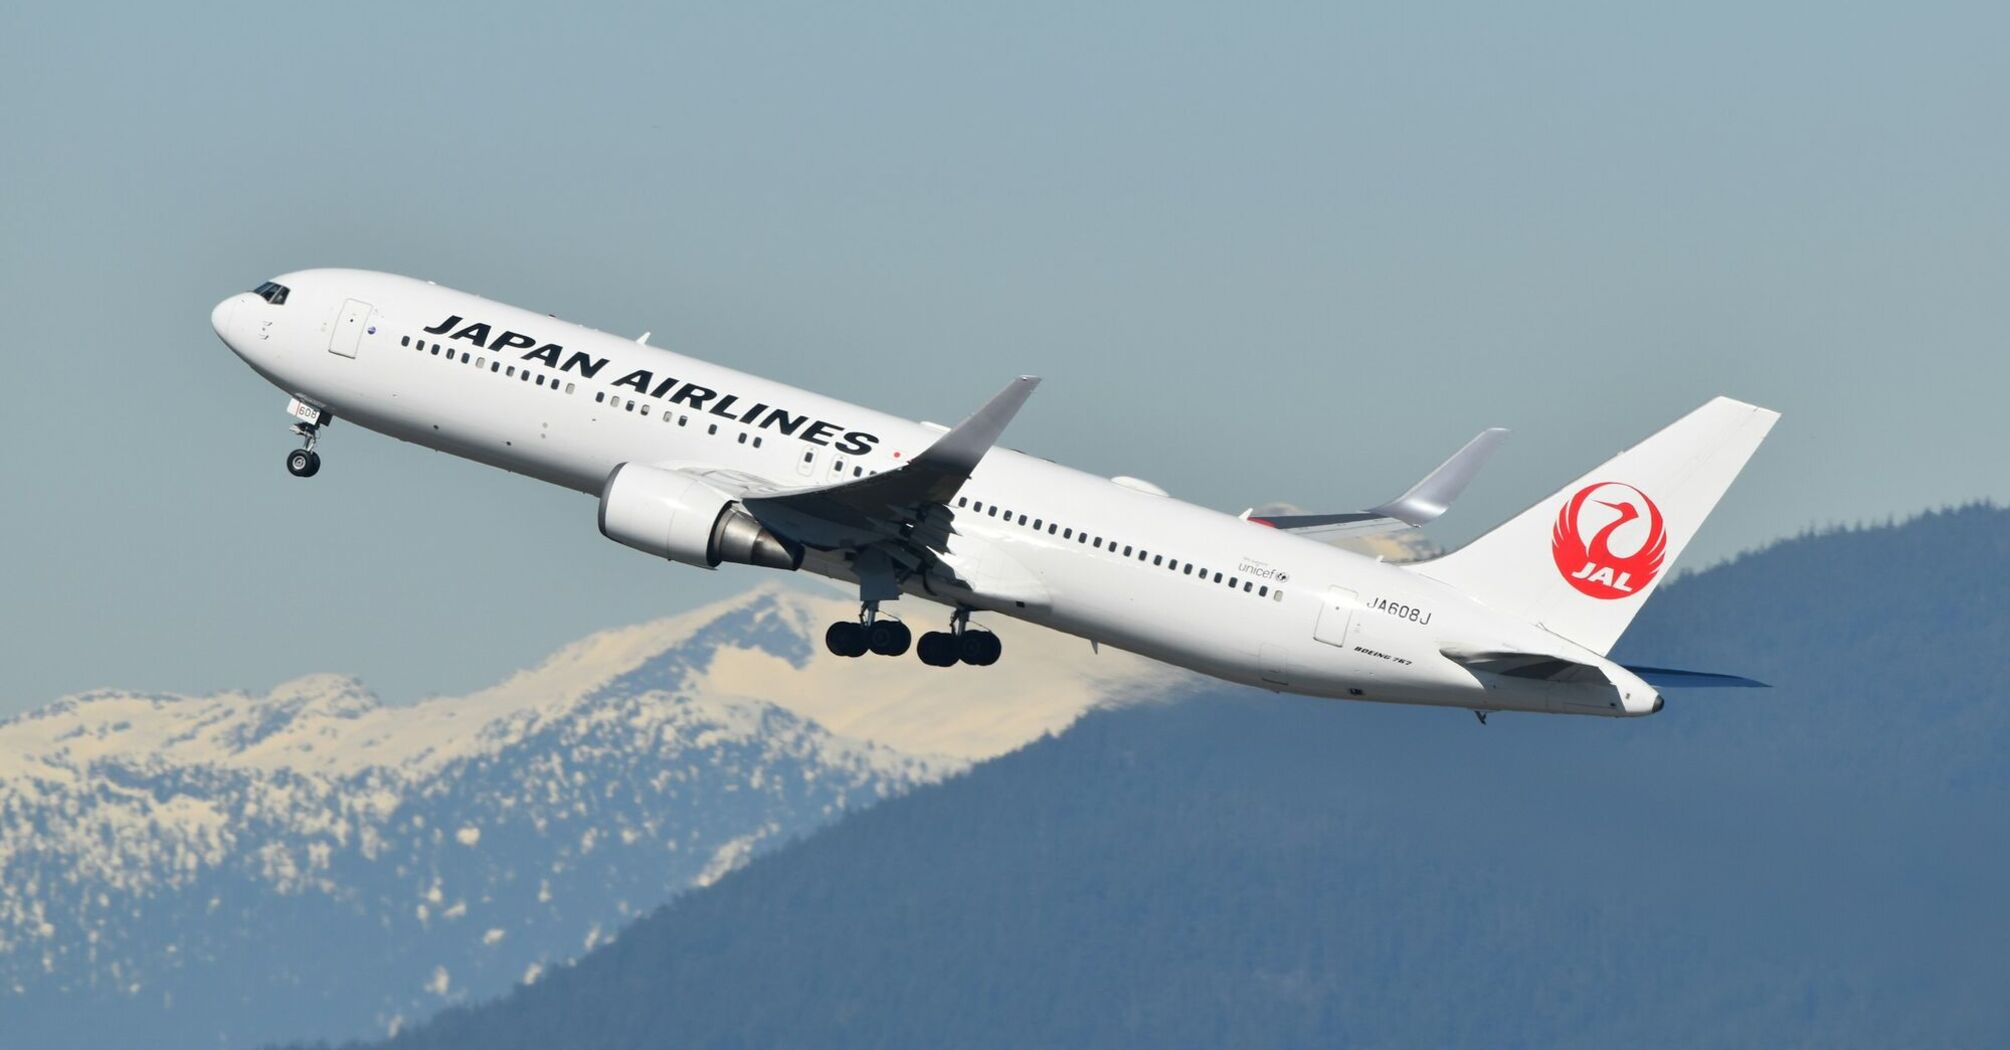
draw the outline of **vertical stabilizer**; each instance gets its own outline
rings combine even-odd
[[[1656,586],[1669,575],[1676,559],[1777,420],[1779,413],[1719,396],[1459,550],[1409,567],[1461,590],[1495,610],[1533,623],[1601,654],[1609,651]]]

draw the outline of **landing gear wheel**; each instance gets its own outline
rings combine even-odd
[[[912,640],[911,630],[904,624],[896,620],[877,619],[865,629],[867,644],[873,653],[885,656],[899,656],[907,652]]]
[[[299,477],[312,477],[319,471],[320,459],[316,452],[306,449],[296,449],[289,453],[287,460],[287,468],[292,475]]]
[[[959,640],[959,657],[965,663],[977,666],[989,666],[998,660],[1002,651],[1002,645],[995,634],[988,631],[965,629]]]
[[[839,621],[831,625],[826,632],[826,645],[830,652],[841,657],[860,657],[868,650],[867,632],[864,625],[849,621]]]
[[[945,632],[935,632],[931,631],[921,635],[915,647],[918,656],[925,665],[936,667],[947,667],[955,665],[959,658],[959,649],[956,636]]]

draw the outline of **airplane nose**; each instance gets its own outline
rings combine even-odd
[[[212,311],[211,319],[213,329],[219,337],[227,346],[231,345],[232,337],[231,324],[239,304],[239,297],[233,296],[218,303]]]

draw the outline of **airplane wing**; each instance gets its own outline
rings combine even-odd
[[[739,500],[746,510],[771,528],[809,546],[825,549],[853,548],[907,536],[931,506],[950,502],[1040,382],[1038,377],[1020,376],[963,422],[945,433],[899,468],[827,485],[791,487],[741,471],[682,464],[675,468],[700,479]]]
[[[1509,434],[1505,428],[1490,428],[1480,433],[1446,461],[1397,499],[1362,512],[1329,514],[1252,516],[1248,511],[1242,517],[1254,523],[1325,541],[1395,532],[1424,525],[1443,514]]]
[[[1020,376],[963,422],[949,430],[903,466],[866,477],[823,486],[744,492],[743,501],[756,516],[771,510],[860,526],[894,518],[912,522],[927,505],[950,502],[1040,382],[1038,377]]]

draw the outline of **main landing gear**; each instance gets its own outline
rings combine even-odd
[[[913,635],[905,623],[892,619],[880,619],[876,601],[868,601],[862,606],[860,621],[840,621],[831,625],[826,632],[826,647],[835,655],[853,658],[862,656],[869,651],[877,655],[898,656],[908,652]]]
[[[834,622],[826,631],[826,647],[835,655],[850,658],[860,657],[868,652],[886,656],[899,656],[908,651],[911,643],[922,662],[928,666],[947,667],[961,662],[975,666],[987,666],[996,663],[1002,652],[1002,645],[994,633],[968,624],[970,609],[960,608],[953,614],[950,632],[925,632],[915,643],[909,628],[901,621],[879,617],[876,600],[863,603],[859,621]]]
[[[925,665],[939,667],[948,667],[960,662],[976,666],[988,666],[997,662],[1002,652],[1002,644],[993,632],[970,626],[968,608],[960,607],[953,613],[950,632],[928,632],[923,634],[916,647],[917,654]]]

